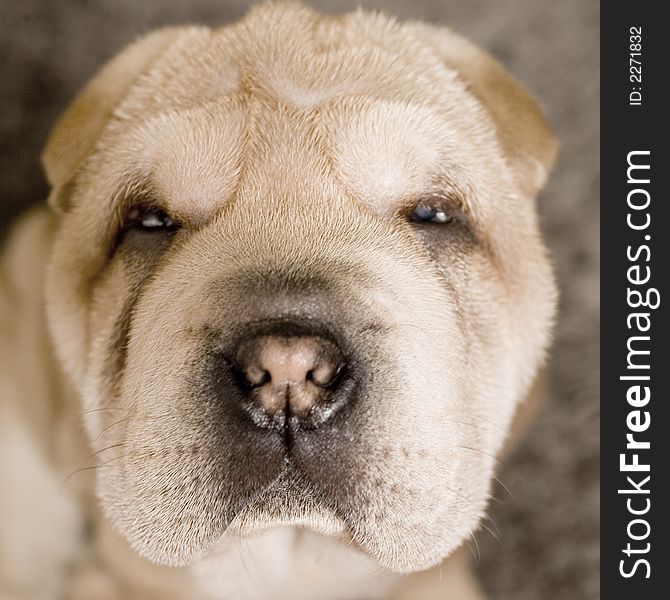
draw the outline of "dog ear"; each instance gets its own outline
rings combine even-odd
[[[509,165],[522,193],[532,197],[542,188],[555,161],[558,144],[539,107],[530,95],[496,60],[462,36],[447,29],[414,22],[415,33],[432,47],[447,66],[456,70],[488,112],[494,123]]]
[[[66,208],[63,190],[67,188],[83,159],[89,154],[108,123],[115,108],[124,97],[134,80],[146,70],[153,60],[171,44],[178,32],[178,28],[167,28],[155,31],[143,37],[125,49],[103,67],[99,73],[87,84],[57,122],[48,139],[42,155],[42,160],[52,192],[49,197],[49,204],[58,212],[63,212]]]

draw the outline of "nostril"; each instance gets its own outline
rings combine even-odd
[[[260,387],[271,381],[271,374],[267,370],[259,369],[257,370],[251,370],[247,372],[246,377],[250,384],[252,388]]]
[[[346,367],[345,362],[340,362],[335,369],[331,368],[310,370],[307,375],[307,380],[322,389],[329,389],[331,390],[337,387],[345,375]]]
[[[235,361],[228,361],[231,370],[236,381],[240,388],[249,391],[267,384],[271,379],[270,373],[266,370],[256,368],[242,367]]]

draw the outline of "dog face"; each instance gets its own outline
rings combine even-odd
[[[451,32],[417,24],[399,25],[383,17],[359,12],[339,18],[322,17],[295,5],[265,5],[224,29],[178,28],[150,34],[122,53],[84,90],[53,132],[43,159],[54,189],[50,200],[62,219],[49,271],[48,310],[56,347],[83,400],[87,430],[100,461],[97,489],[106,514],[139,553],[157,562],[183,566],[207,554],[225,532],[251,533],[279,526],[305,526],[320,533],[348,537],[383,566],[398,573],[427,568],[444,558],[470,534],[485,508],[494,462],[517,404],[533,379],[547,342],[555,297],[550,268],[538,232],[533,199],[553,159],[554,143],[535,105],[495,62]]]

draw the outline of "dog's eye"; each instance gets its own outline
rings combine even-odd
[[[416,222],[425,223],[448,224],[455,218],[442,208],[428,204],[420,203],[419,202],[410,214],[410,219]]]
[[[126,218],[126,229],[136,229],[146,231],[172,231],[177,228],[175,223],[164,210],[153,207],[137,206],[130,209]]]
[[[149,204],[138,204],[129,209],[126,213],[121,226],[111,246],[110,255],[114,254],[121,245],[143,252],[165,247],[170,241],[174,233],[180,228],[180,224],[168,215],[164,210]]]

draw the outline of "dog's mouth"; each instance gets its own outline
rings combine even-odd
[[[245,506],[230,523],[224,535],[251,536],[260,535],[276,528],[289,527],[300,527],[321,535],[338,538],[347,543],[351,543],[353,539],[349,526],[328,503],[324,502],[288,460],[286,468],[279,477],[275,480],[256,498]]]

